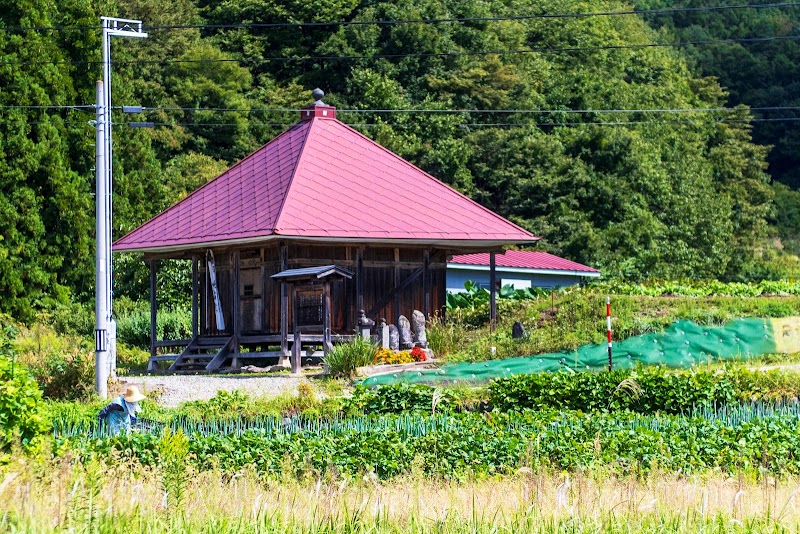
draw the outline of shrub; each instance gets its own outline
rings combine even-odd
[[[501,410],[539,409],[552,407],[588,411],[607,411],[628,410],[641,413],[688,413],[694,408],[705,408],[739,401],[762,400],[779,401],[796,399],[800,390],[800,373],[750,371],[746,369],[731,369],[676,372],[658,367],[608,372],[587,373],[550,373],[513,376],[494,380],[489,386],[490,400],[493,406]]]
[[[21,328],[19,335],[14,344],[20,359],[28,368],[42,390],[45,397],[51,399],[74,400],[91,398],[94,390],[94,358],[93,349],[88,339],[71,336],[58,335],[53,328],[38,322],[30,328]]]
[[[370,389],[362,385],[356,386],[352,398],[348,400],[347,410],[351,413],[380,414],[415,412],[431,413],[434,409],[443,411],[452,407],[453,401],[452,397],[443,391],[428,386],[416,384],[401,383]]]
[[[327,372],[332,376],[349,378],[353,376],[357,367],[372,365],[375,360],[375,355],[377,348],[375,343],[360,336],[355,336],[353,340],[348,342],[335,345],[331,351],[324,357],[323,362],[327,368]]]
[[[117,333],[118,341],[133,347],[146,348],[150,347],[150,315],[149,304],[146,300],[136,302],[121,298],[116,307],[117,322]],[[175,308],[173,309],[159,309],[157,314],[156,333],[158,339],[162,340],[166,339],[177,340],[191,337],[191,311],[187,308]]]
[[[27,370],[16,361],[12,340],[15,334],[13,327],[5,326],[0,331],[0,454],[9,452],[13,444],[18,440],[26,451],[34,448],[47,427],[44,417],[44,405],[41,392]]]

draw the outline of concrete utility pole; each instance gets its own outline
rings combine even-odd
[[[107,296],[110,292],[107,284],[109,280],[106,274],[108,265],[106,235],[107,216],[105,216],[106,188],[106,161],[105,156],[106,138],[104,96],[104,81],[97,81],[96,86],[96,167],[96,304],[95,308],[96,316],[95,338],[96,343],[95,358],[95,388],[98,395],[103,398],[107,398],[108,366],[108,354],[107,331],[106,326],[108,317]]]
[[[95,351],[96,391],[103,398],[107,397],[107,384],[109,376],[115,376],[116,368],[116,326],[113,319],[112,298],[112,270],[111,253],[112,231],[112,143],[111,98],[111,52],[110,41],[112,36],[145,38],[149,35],[142,31],[142,21],[105,17],[101,17],[102,29],[102,49],[103,79],[97,83],[96,150],[96,317],[95,335],[96,345]]]

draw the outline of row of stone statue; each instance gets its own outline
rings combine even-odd
[[[413,310],[411,321],[403,315],[399,317],[397,326],[393,324],[387,324],[385,319],[381,318],[376,328],[376,335],[378,343],[384,348],[392,350],[409,350],[415,346],[427,349],[426,322],[424,314],[418,310]],[[375,326],[375,322],[366,318],[362,310],[358,323],[360,331],[364,337],[372,337],[371,328]]]

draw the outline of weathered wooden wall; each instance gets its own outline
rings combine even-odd
[[[362,258],[362,282],[363,308],[376,323],[381,317],[395,325],[400,314],[410,317],[414,310],[426,311],[430,314],[441,313],[445,304],[446,267],[447,252],[434,249],[391,247],[365,247],[361,250],[354,246],[317,245],[291,242],[286,244],[289,269],[335,264],[356,274],[352,280],[337,281],[332,284],[332,330],[334,334],[350,334],[354,331],[358,314],[358,258]],[[281,299],[280,283],[270,279],[271,275],[281,272],[281,245],[272,245],[267,247],[238,249],[240,257],[239,293],[242,333],[280,333]],[[216,327],[213,301],[206,260],[201,261],[199,270],[200,330],[202,334],[231,334],[233,322],[231,307],[233,299],[232,253],[234,248],[214,249],[218,285],[225,321],[225,331],[219,331]],[[290,332],[292,327],[291,304],[288,311]],[[425,275],[426,252],[428,259],[428,269]]]

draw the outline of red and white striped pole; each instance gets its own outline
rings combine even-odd
[[[607,328],[608,350],[608,370],[611,371],[613,370],[612,352],[612,337],[611,318],[611,314],[610,297],[607,297],[606,301],[607,321]]]

